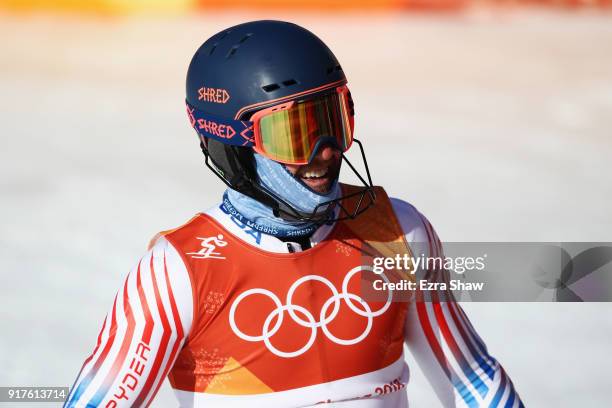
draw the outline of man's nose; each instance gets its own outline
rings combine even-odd
[[[337,150],[331,146],[329,145],[324,145],[326,146],[322,146],[317,155],[318,158],[325,161],[332,159],[337,154]]]

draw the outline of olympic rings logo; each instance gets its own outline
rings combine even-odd
[[[229,323],[232,330],[238,337],[246,341],[253,342],[263,341],[269,351],[280,357],[289,358],[296,357],[308,351],[315,341],[319,327],[328,339],[339,345],[351,345],[359,343],[368,335],[372,327],[373,319],[382,314],[389,308],[392,298],[392,292],[388,291],[386,302],[379,310],[372,311],[369,305],[357,295],[348,292],[348,285],[351,278],[361,270],[374,271],[370,266],[357,266],[349,271],[343,281],[341,294],[328,279],[318,275],[309,275],[302,277],[294,282],[288,291],[285,304],[271,291],[261,288],[250,289],[240,294],[231,305],[229,315]],[[254,336],[246,334],[238,328],[235,319],[236,310],[241,301],[247,297],[256,294],[267,296],[273,301],[276,307],[266,318],[263,324],[262,334]],[[324,302],[317,321],[310,311],[303,307],[292,303],[293,296],[298,287],[307,281],[317,281],[326,285],[332,293],[331,297]],[[353,312],[368,319],[366,327],[360,335],[352,339],[345,339],[339,338],[332,333],[327,326],[337,315],[339,311],[341,298]],[[310,336],[306,344],[298,350],[286,352],[278,349],[271,343],[271,338],[281,328],[286,311],[290,318],[300,326],[310,329]],[[384,274],[378,275],[389,284],[389,281]],[[278,316],[276,322],[271,328],[272,320]],[[328,314],[329,309],[333,306],[332,311]],[[357,301],[357,307],[353,301]],[[302,317],[298,316],[297,311]]]

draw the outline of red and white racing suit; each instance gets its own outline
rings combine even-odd
[[[198,215],[181,227],[158,236],[147,253],[129,273],[104,322],[92,354],[85,361],[65,405],[69,407],[94,406],[111,407],[148,406],[167,376],[182,407],[298,407],[325,403],[351,407],[406,407],[409,370],[404,358],[404,343],[422,368],[444,407],[523,407],[504,369],[489,353],[457,302],[415,302],[365,301],[358,295],[363,256],[361,249],[400,242],[409,252],[431,256],[441,255],[441,245],[430,223],[411,204],[387,197],[383,190],[377,187],[377,204],[356,219],[321,226],[311,238],[312,249],[302,251],[298,244],[285,242],[247,226],[218,206]]]

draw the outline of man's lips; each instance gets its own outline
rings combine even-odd
[[[302,171],[300,172],[299,176],[304,179],[315,179],[325,177],[329,172],[329,166],[317,169],[313,169]]]
[[[331,176],[331,171],[329,166],[321,168],[305,170],[301,171],[298,175],[301,181],[314,190],[319,191],[327,189],[332,181]]]

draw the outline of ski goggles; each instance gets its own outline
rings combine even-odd
[[[353,140],[353,118],[348,87],[344,85],[332,89],[319,97],[303,100],[293,100],[275,105],[255,112],[250,121],[230,120],[204,113],[187,103],[187,108],[191,123],[200,136],[214,139],[226,144],[251,147],[258,153],[275,161],[287,164],[301,165],[309,163],[322,145],[328,144],[343,152],[349,149]]]

